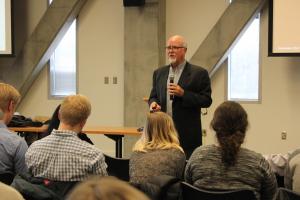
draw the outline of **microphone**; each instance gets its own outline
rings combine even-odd
[[[174,74],[170,74],[169,79],[169,83],[174,83]],[[174,100],[174,95],[170,95],[170,100]]]

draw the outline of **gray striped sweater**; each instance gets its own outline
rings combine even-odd
[[[275,176],[268,163],[263,157],[263,156],[253,151],[243,148],[241,148],[238,154],[236,165],[226,168],[222,162],[220,149],[215,145],[208,145],[206,146],[198,147],[191,156],[185,170],[185,181],[197,187],[205,189],[214,190],[250,189],[254,191],[257,199],[268,200],[272,199],[277,189],[277,184]]]

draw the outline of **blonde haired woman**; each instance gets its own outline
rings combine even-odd
[[[151,178],[156,176],[167,175],[176,177],[181,179],[182,177],[186,158],[182,148],[180,146],[178,137],[174,125],[173,121],[171,117],[165,113],[161,112],[155,112],[147,114],[147,119],[145,129],[141,137],[134,146],[132,155],[130,159],[129,173],[130,177],[130,182],[135,185],[139,185],[140,186],[149,182]]]

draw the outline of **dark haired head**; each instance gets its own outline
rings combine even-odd
[[[61,105],[58,105],[53,114],[50,122],[48,126],[47,134],[50,135],[53,129],[58,129],[60,122],[58,115],[59,111]]]
[[[214,114],[213,119],[211,122],[211,126],[216,133],[216,136],[220,145],[222,153],[222,160],[226,166],[231,166],[235,164],[237,155],[241,145],[244,141],[245,135],[248,125],[247,113],[239,103],[231,101],[227,101],[218,106]]]

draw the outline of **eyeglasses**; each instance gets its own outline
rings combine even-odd
[[[187,48],[183,46],[166,46],[166,48],[165,46],[166,50],[177,50],[181,48]]]

